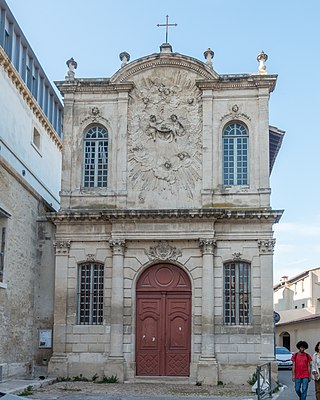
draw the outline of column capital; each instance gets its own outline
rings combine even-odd
[[[214,254],[215,249],[217,244],[216,239],[210,238],[200,238],[199,241],[199,245],[203,254]]]
[[[257,241],[260,255],[261,254],[273,254],[274,250],[276,239],[262,239]]]
[[[116,254],[123,255],[125,250],[125,240],[123,239],[110,239],[109,241],[109,245],[112,249],[113,250],[113,254]]]
[[[71,242],[70,240],[58,240],[53,243],[53,246],[55,250],[55,254],[58,255],[68,255],[70,250]]]

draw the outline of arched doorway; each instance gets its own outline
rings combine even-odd
[[[287,332],[282,332],[280,335],[280,336],[282,339],[282,346],[287,348],[290,352],[290,334]]]
[[[136,328],[136,375],[141,376],[189,376],[190,369],[191,325],[191,285],[188,276],[181,268],[169,263],[160,263],[150,267],[144,271],[138,281],[136,291]]]

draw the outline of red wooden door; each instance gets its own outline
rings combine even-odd
[[[136,353],[137,375],[152,376],[189,376],[191,331],[191,297],[190,282],[186,274],[178,267],[168,264],[158,264],[146,270],[137,283],[137,318]]]

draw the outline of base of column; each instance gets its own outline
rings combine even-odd
[[[50,359],[48,365],[48,375],[68,377],[68,358],[66,354],[64,353],[54,353],[52,357]]]
[[[119,382],[123,384],[125,377],[125,375],[124,370],[125,372],[124,359],[122,358],[112,358],[110,356],[104,369],[104,375],[107,377],[115,376],[117,377]]]
[[[213,385],[217,385],[218,383],[218,365],[215,357],[201,357],[198,364],[197,379],[197,381],[202,383],[204,384]]]

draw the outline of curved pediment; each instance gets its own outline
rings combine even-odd
[[[131,80],[134,75],[139,74],[143,71],[148,70],[153,70],[156,68],[174,68],[193,72],[198,75],[199,79],[210,80],[216,80],[219,76],[215,71],[206,64],[194,58],[176,53],[155,53],[138,59],[125,65],[112,76],[109,83],[119,83]]]

